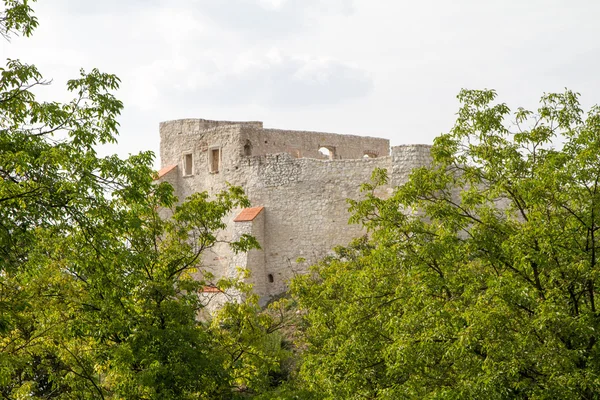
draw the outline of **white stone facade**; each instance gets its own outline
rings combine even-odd
[[[429,164],[430,145],[409,145],[390,148],[387,139],[325,133],[264,129],[262,122],[236,122],[187,119],[160,123],[161,147],[161,165],[166,172],[161,178],[171,183],[180,201],[194,192],[205,191],[213,194],[226,188],[227,183],[242,187],[254,206],[265,207],[252,221],[233,222],[241,210],[236,210],[228,217],[227,228],[221,235],[223,240],[231,240],[244,233],[250,233],[257,238],[262,248],[242,256],[233,254],[225,244],[219,244],[203,257],[203,267],[208,269],[216,276],[230,276],[235,274],[239,266],[251,271],[250,281],[263,302],[285,290],[287,281],[296,274],[305,272],[307,266],[328,254],[334,246],[347,245],[350,240],[365,233],[360,226],[348,224],[348,198],[360,199],[360,184],[368,182],[374,168],[386,168],[390,179],[389,186],[382,189],[381,196],[389,195],[393,187],[404,182],[413,168]],[[326,156],[319,152],[320,147],[330,149],[330,155]],[[299,258],[306,259],[302,264],[295,261]]]

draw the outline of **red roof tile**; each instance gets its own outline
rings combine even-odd
[[[161,178],[173,170],[178,166],[176,165],[169,165],[171,166],[167,166],[159,170],[157,174],[159,179]]]
[[[234,222],[246,222],[254,220],[260,213],[264,208],[262,205],[258,207],[246,208],[242,210],[240,214],[234,219]]]
[[[213,293],[222,292],[220,289],[214,286],[204,286],[201,292],[206,293]]]

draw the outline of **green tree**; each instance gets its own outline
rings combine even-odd
[[[389,199],[379,199],[371,194],[375,187],[386,182],[386,171],[377,171],[371,184],[364,185],[366,199],[351,202],[352,221],[364,224],[370,234],[313,267],[310,274],[296,279],[291,288],[305,312],[307,347],[300,374],[309,387],[332,398],[464,398],[513,399],[597,398],[600,391],[599,315],[597,298],[600,281],[598,260],[600,217],[600,107],[594,106],[584,115],[576,93],[545,94],[536,113],[519,108],[514,114],[505,104],[495,104],[495,91],[461,91],[458,97],[462,104],[454,128],[434,141],[431,167],[414,170],[406,184],[397,188]]]
[[[217,319],[225,324],[197,319],[202,306],[197,292],[206,282],[192,278],[202,271],[201,254],[215,243],[218,231],[224,227],[223,218],[236,208],[250,205],[240,188],[232,187],[211,199],[206,193],[197,193],[179,205],[169,184],[153,182],[152,153],[146,152],[123,159],[116,156],[97,157],[97,145],[115,142],[122,103],[111,93],[118,88],[119,78],[94,70],[68,82],[67,88],[75,95],[70,103],[38,102],[35,96],[36,86],[48,84],[34,66],[10,59],[0,71],[0,394],[3,398],[78,399],[96,398],[165,399],[231,398],[245,390],[266,390],[269,372],[277,369],[281,350],[271,344],[272,319],[261,315],[254,296],[225,308]],[[7,37],[13,34],[30,35],[37,22],[27,1],[5,0],[0,16],[0,32]],[[218,287],[248,294],[250,289],[236,280],[221,280]],[[238,252],[258,246],[253,238],[245,236],[230,245]],[[158,210],[172,208],[172,218],[161,220]],[[231,348],[242,349],[231,362]]]
[[[22,34],[25,36],[30,36],[38,24],[38,22],[29,3],[37,0],[4,0],[2,4],[4,6],[0,11],[0,34],[7,40],[9,40],[12,34]]]

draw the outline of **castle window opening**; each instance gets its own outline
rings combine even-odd
[[[211,148],[209,152],[209,162],[210,172],[213,173],[217,173],[219,172],[221,157],[221,149],[217,147],[218,148]]]
[[[252,145],[250,141],[248,140],[247,140],[245,145],[244,146],[244,156],[251,156],[252,154]]]
[[[272,274],[268,274],[268,281],[269,283],[273,283],[274,282],[274,278]]]
[[[372,151],[365,151],[363,157],[365,159],[373,158],[377,158],[377,153]]]
[[[184,155],[184,175],[187,176],[191,176],[193,173],[193,157],[192,153],[189,153]]]
[[[322,146],[319,148],[319,152],[330,160],[336,159],[335,158],[335,147],[329,146]]]

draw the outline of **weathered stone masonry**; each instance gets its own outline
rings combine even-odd
[[[381,197],[390,194],[393,187],[404,182],[413,168],[428,164],[430,145],[410,145],[390,147],[387,139],[334,134],[328,133],[264,129],[262,122],[236,122],[187,119],[160,123],[161,147],[161,179],[172,183],[180,200],[197,191],[208,191],[211,195],[226,188],[227,183],[243,187],[253,206],[258,207],[245,214],[252,216],[234,221],[242,210],[236,210],[227,218],[227,228],[222,234],[223,239],[230,240],[249,232],[257,238],[262,248],[243,255],[234,255],[225,244],[218,245],[205,255],[202,265],[216,276],[235,276],[239,266],[251,270],[250,281],[263,302],[285,290],[287,281],[295,274],[303,272],[305,266],[325,256],[334,246],[346,244],[352,239],[364,233],[359,226],[347,224],[349,218],[347,198],[360,199],[359,185],[368,181],[374,168],[386,168],[390,179],[389,186],[381,189]],[[297,258],[304,258],[307,262],[296,264]],[[329,155],[322,154],[318,149],[328,149]]]

